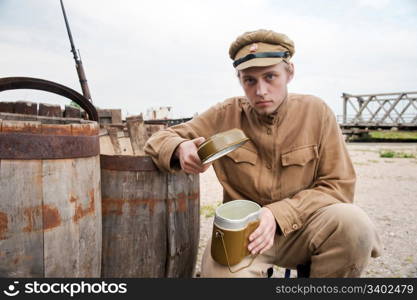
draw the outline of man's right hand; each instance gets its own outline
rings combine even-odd
[[[175,156],[179,159],[182,170],[183,170],[187,173],[197,174],[205,171],[209,168],[211,164],[207,164],[203,165],[197,153],[198,147],[205,141],[205,137],[200,137],[195,139],[183,142],[179,145],[175,151]]]

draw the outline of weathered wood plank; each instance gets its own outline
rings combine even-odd
[[[120,146],[121,154],[124,155],[134,155],[132,147],[130,138],[128,137],[119,137],[118,141]]]
[[[102,209],[100,185],[100,165],[99,156],[88,158],[78,158],[74,160],[74,172],[72,178],[72,187],[71,189],[74,193],[74,198],[70,201],[73,206],[74,204],[75,212],[71,220],[78,225],[79,231],[79,248],[78,248],[80,268],[78,270],[78,276],[83,277],[100,277],[101,271],[102,232]]]
[[[56,117],[62,117],[62,113],[60,105],[56,105],[41,103],[39,103],[38,114],[39,116]]]
[[[110,137],[107,133],[107,130],[104,131],[106,132],[102,134],[104,135],[100,135],[100,152],[101,154],[110,155],[115,155],[114,149]]]
[[[142,115],[138,115],[140,116],[131,117],[126,119],[127,126],[129,134],[134,155],[138,156],[143,155],[144,155],[144,146],[148,138],[144,122]]]
[[[108,130],[108,134],[110,138],[110,140],[113,146],[113,150],[116,155],[120,155],[122,154],[121,147],[119,141],[117,131],[118,133],[118,129],[116,128],[109,127]]]
[[[45,228],[44,246],[45,250],[45,277],[100,277],[101,249],[101,208],[100,175],[99,156],[94,157],[48,161],[44,161],[44,206],[51,210],[56,206],[60,215],[48,223],[52,224]]]
[[[21,121],[7,120],[3,120],[2,125],[2,132],[13,133],[41,133],[42,129],[41,127],[41,123],[36,121]]]
[[[36,103],[24,101],[17,101],[16,103],[15,101],[15,106],[14,113],[20,114],[31,115],[37,115],[38,113],[38,104]]]
[[[65,107],[64,114],[64,118],[81,118],[81,110],[77,108],[70,106],[66,105]]]
[[[138,172],[101,170],[103,206],[103,242],[102,277],[164,277],[167,247],[166,242],[166,206],[165,197],[167,192],[165,175],[156,171],[150,172]]]
[[[50,217],[45,218],[44,246],[45,256],[45,277],[79,277],[78,269],[80,268],[79,255],[79,226],[72,219],[75,213],[75,207],[71,201],[76,197],[72,189],[73,183],[73,176],[75,172],[72,159],[65,159],[61,160],[45,160],[43,164],[43,184],[45,188],[43,192],[44,201],[44,206],[49,212]]]
[[[189,175],[182,172],[180,173],[167,174],[167,180],[168,193],[167,197],[168,213],[167,231],[168,235],[168,247],[166,277],[173,277],[178,278],[191,277],[194,271],[198,249],[199,237],[199,226],[200,222],[199,217],[199,175]]]
[[[0,100],[0,112],[10,113],[14,113],[14,106],[15,106],[14,102],[1,102]]]
[[[163,129],[167,127],[166,126],[161,124],[154,125],[150,124],[146,124],[146,130],[147,136],[146,140],[150,138],[154,133]],[[145,142],[146,144],[146,141]]]
[[[0,160],[0,277],[43,277],[44,272],[43,257],[42,206],[42,162],[38,161]]]

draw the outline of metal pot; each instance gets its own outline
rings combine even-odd
[[[250,254],[247,248],[249,240],[248,241],[249,235],[259,226],[259,216],[261,207],[255,202],[247,200],[234,200],[223,204],[216,209],[213,228],[211,250],[211,255],[214,260],[220,264],[228,266],[231,272],[237,272],[231,270],[230,267],[237,264]]]

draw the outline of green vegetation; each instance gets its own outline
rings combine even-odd
[[[216,205],[206,205],[202,206],[200,210],[200,214],[205,216],[206,218],[213,217],[215,214],[216,209],[218,205],[214,204]]]
[[[376,153],[379,151],[377,150],[363,149],[352,149],[353,151],[362,152],[372,152]]]
[[[71,102],[69,106],[79,109],[81,109],[81,108],[76,102],[72,101]]]
[[[370,138],[375,139],[399,139],[416,140],[417,143],[417,131],[370,131],[369,134]]]
[[[370,163],[360,162],[355,162],[354,160],[353,164],[355,165],[362,166],[368,166],[369,164]]]
[[[416,155],[412,153],[398,152],[391,150],[381,150],[379,153],[380,157],[385,158],[416,158]]]

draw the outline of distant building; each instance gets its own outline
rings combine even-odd
[[[153,107],[147,110],[145,117],[145,119],[150,120],[163,120],[172,119],[172,107],[170,106],[166,106],[162,107]]]
[[[103,125],[106,124],[122,124],[122,116],[121,109],[97,109],[98,114],[99,118],[99,123]]]

